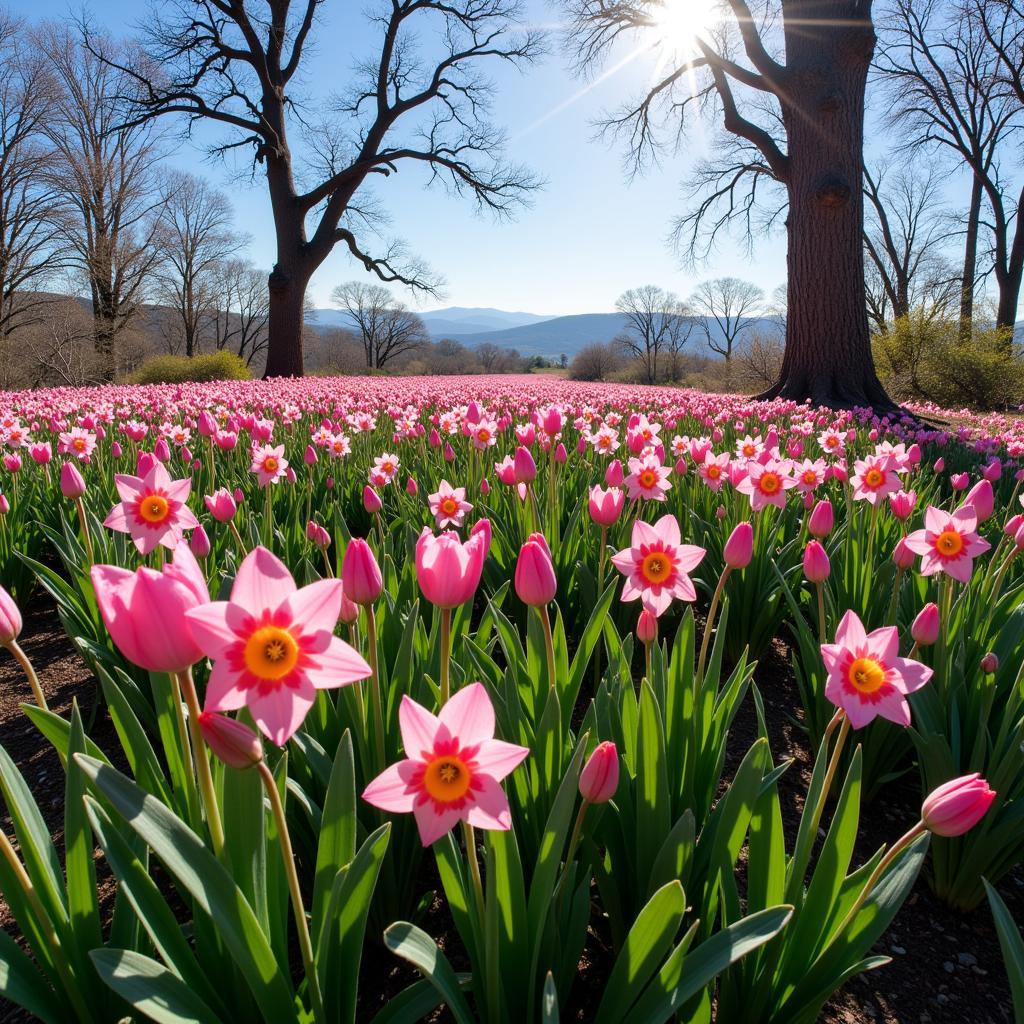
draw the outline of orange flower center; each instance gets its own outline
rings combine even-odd
[[[86,442],[84,438],[78,437],[72,441],[72,447],[77,451],[83,451],[86,447]]]
[[[663,552],[659,551],[650,553],[644,557],[641,567],[642,576],[650,583],[659,585],[669,578],[673,569],[672,560]]]
[[[139,504],[139,516],[148,523],[157,524],[162,523],[168,516],[170,512],[170,506],[168,501],[164,496],[157,494],[146,496]]]
[[[834,437],[829,437],[826,442],[827,447],[831,448],[835,448],[838,444],[838,439]]]
[[[748,444],[743,447],[742,451],[744,456],[749,457],[753,457],[756,453],[756,448],[752,445]]]
[[[815,483],[817,479],[815,472],[810,470],[804,472],[803,478],[803,482],[810,485]]]
[[[654,487],[657,481],[657,475],[653,470],[647,469],[640,474],[639,479],[642,487],[646,488],[650,488]]]
[[[707,468],[707,476],[713,479],[718,479],[721,474],[721,469],[717,464],[713,464]]]
[[[778,475],[772,472],[768,472],[761,476],[759,482],[759,488],[763,493],[772,494],[777,492],[781,485],[781,481]]]
[[[954,557],[962,551],[963,547],[963,540],[959,532],[951,528],[946,527],[937,537],[935,541],[935,546],[940,555],[949,558]]]
[[[479,441],[484,442],[489,441],[490,435],[489,430],[482,429],[477,431],[477,437]]]
[[[447,516],[454,515],[458,510],[458,506],[455,500],[451,497],[446,497],[441,503],[441,511]]]
[[[278,468],[278,460],[272,456],[268,456],[264,461],[263,466],[264,470],[271,473],[276,472]]]
[[[881,688],[885,683],[885,670],[874,658],[862,657],[854,660],[850,665],[847,676],[849,682],[860,694],[872,694]]]
[[[255,630],[247,640],[244,651],[244,661],[248,671],[261,680],[278,681],[293,671],[298,660],[299,654],[298,644],[290,632],[280,627],[268,625]]]
[[[452,803],[461,800],[470,788],[472,773],[464,761],[459,757],[452,755],[444,755],[434,759],[427,764],[423,781],[427,793],[438,803]]]
[[[884,475],[878,468],[870,468],[864,476],[864,481],[869,487],[876,488],[882,485],[884,481]]]

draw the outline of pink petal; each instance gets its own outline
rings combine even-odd
[[[482,788],[474,792],[474,802],[468,809],[465,816],[468,824],[484,829],[507,830],[511,825],[511,817],[508,799],[498,782],[488,776],[478,776]]]
[[[255,616],[267,610],[277,610],[296,590],[296,585],[286,566],[266,548],[256,546],[242,562],[238,570],[231,594],[231,601],[240,605]]]
[[[362,795],[363,799],[374,806],[386,811],[397,812],[413,812],[417,793],[416,789],[409,783],[416,769],[416,763],[410,760],[404,760],[387,767],[384,771],[368,784]]]
[[[969,582],[973,568],[972,559],[965,555],[955,559],[947,560],[942,563],[942,567],[947,574],[958,581],[965,583]]]
[[[471,746],[492,739],[495,731],[495,717],[493,706],[485,688],[481,683],[477,682],[466,686],[455,694],[439,711],[438,720],[462,746]]]
[[[948,524],[951,518],[948,514],[933,506],[928,506],[925,513],[925,525],[926,529],[936,534],[941,532]]]
[[[977,527],[977,513],[975,509],[972,505],[963,505],[952,513],[951,518],[952,524],[962,533],[971,533],[975,531]]]
[[[183,503],[187,500],[191,490],[191,480],[187,477],[179,480],[171,481],[167,487],[167,494],[170,499]]]
[[[117,491],[122,501],[129,503],[136,501],[141,497],[145,489],[144,481],[140,478],[132,475],[122,474],[115,474],[114,480]]]
[[[909,659],[897,658],[894,666],[902,677],[903,683],[901,688],[904,693],[910,693],[922,688],[931,678],[934,672],[931,668],[923,664]]]
[[[190,631],[196,643],[208,657],[215,659],[222,657],[227,647],[237,642],[249,615],[240,606],[224,601],[217,601],[190,609],[185,614]]]
[[[681,574],[676,581],[673,587],[673,593],[675,597],[683,601],[691,602],[695,602],[697,598],[695,587],[691,578],[685,574]]]
[[[352,647],[340,638],[332,636],[328,648],[311,656],[314,663],[307,667],[305,673],[315,688],[320,689],[333,688],[349,684],[369,677],[372,673],[371,668],[364,658]]]
[[[698,546],[690,545],[680,545],[677,549],[677,567],[683,571],[688,572],[696,568],[703,559],[706,553],[705,549]]]
[[[876,629],[866,637],[866,644],[868,651],[872,654],[886,667],[892,667],[899,656],[899,632],[895,626],[887,626]]]
[[[315,699],[315,689],[307,683],[296,689],[285,687],[263,694],[254,694],[249,700],[249,710],[257,724],[273,743],[282,747],[302,724]]]
[[[103,523],[104,526],[116,531],[123,532],[129,532],[129,525],[127,515],[123,504],[118,504],[113,507]]]
[[[208,711],[221,712],[236,710],[246,705],[249,691],[237,686],[238,676],[230,667],[228,661],[216,661],[213,666],[207,685],[204,703],[204,709]]]
[[[433,801],[426,801],[415,806],[413,810],[423,846],[427,847],[446,834],[461,820],[462,814],[457,810],[447,809],[439,812],[435,808]]]
[[[903,695],[898,689],[893,689],[874,705],[875,710],[878,715],[901,726],[909,726],[911,722],[911,714],[909,706]]]
[[[432,752],[436,735],[440,727],[440,723],[437,717],[406,695],[403,695],[399,708],[399,722],[404,748],[407,756],[412,759],[423,759]]]
[[[662,613],[668,609],[671,604],[672,596],[671,592],[665,587],[659,587],[657,592],[650,588],[643,591],[642,596],[642,603],[644,608],[651,612],[655,617],[659,617]]]
[[[300,625],[303,634],[308,634],[323,630],[331,633],[337,624],[341,609],[342,597],[342,584],[340,579],[324,579],[297,590],[285,600],[284,609],[293,622]]]
[[[624,574],[628,575],[633,572],[636,560],[632,547],[620,551],[613,555],[610,560],[617,569]]]
[[[671,514],[666,514],[659,519],[654,525],[655,530],[663,542],[667,545],[678,546],[681,538],[679,525],[675,516]]]
[[[918,530],[910,533],[906,536],[905,541],[906,546],[913,552],[923,556],[934,550],[933,544],[929,539],[927,530]]]
[[[528,748],[495,739],[490,739],[482,743],[475,759],[479,772],[499,781],[510,773],[527,757],[530,752]]]
[[[657,527],[642,520],[637,520],[633,527],[631,539],[632,547],[636,549],[643,545],[649,546],[658,544],[663,538]]]
[[[837,645],[851,650],[855,650],[863,646],[866,642],[866,635],[863,625],[855,612],[851,609],[844,614],[837,628],[835,641]]]

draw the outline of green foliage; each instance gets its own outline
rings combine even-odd
[[[126,382],[134,384],[205,382],[224,380],[249,380],[252,375],[248,366],[242,358],[231,352],[219,351],[189,358],[175,355],[161,355],[145,360]]]
[[[955,408],[966,406],[986,410],[1019,404],[1024,397],[1024,360],[1014,346],[1011,332],[990,327],[976,326],[969,341],[960,339],[958,322],[949,318],[929,316],[925,311],[919,310],[897,320],[886,332],[874,335],[872,345],[877,370],[889,393],[898,400],[924,400]]]

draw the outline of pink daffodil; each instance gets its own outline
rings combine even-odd
[[[670,605],[674,597],[687,602],[696,600],[696,591],[688,573],[700,563],[706,553],[702,547],[681,544],[679,524],[675,517],[669,513],[652,525],[639,519],[633,526],[630,548],[625,549],[612,556],[612,562],[626,578],[622,595],[622,601],[641,600],[644,608],[659,617]]]
[[[922,555],[921,574],[927,577],[943,571],[960,582],[969,582],[973,569],[973,558],[989,550],[991,545],[977,533],[977,513],[973,505],[964,505],[951,514],[930,505],[925,514],[925,528],[909,533],[906,538],[907,547],[916,554]]]
[[[752,511],[759,511],[769,504],[782,508],[785,506],[785,492],[796,486],[796,481],[790,474],[788,464],[772,459],[765,463],[748,462],[746,476],[735,485],[737,492],[749,495]]]
[[[284,445],[274,446],[264,445],[253,447],[250,471],[257,475],[259,486],[265,487],[275,483],[285,476],[289,463],[284,457]]]
[[[854,500],[865,500],[875,507],[890,494],[900,490],[901,483],[897,474],[895,461],[892,456],[887,454],[870,456],[854,461],[854,473],[850,481],[854,484],[853,496]]]
[[[205,710],[212,712],[232,711],[246,705],[262,732],[273,742],[281,746],[298,730],[314,701],[318,690],[342,686],[370,676],[370,666],[351,646],[332,634],[341,613],[342,583],[336,578],[321,580],[299,589],[285,565],[268,550],[258,546],[240,563],[229,601],[217,601],[186,612],[196,644],[214,661],[206,691]]]
[[[645,500],[664,501],[668,490],[672,487],[670,480],[671,468],[662,464],[660,459],[654,453],[638,458],[630,458],[629,463],[630,475],[625,478],[629,501],[641,498]]]
[[[115,475],[115,485],[122,500],[113,508],[104,521],[104,525],[113,530],[130,534],[140,553],[147,554],[160,545],[173,550],[182,538],[182,531],[195,528],[199,522],[185,503],[190,493],[191,483],[189,479],[172,480],[162,464],[155,461],[143,478],[120,473]]]
[[[473,505],[465,500],[466,492],[465,488],[453,488],[446,480],[442,479],[437,492],[429,495],[428,500],[431,513],[435,516],[437,528],[443,528],[449,525],[461,528],[466,513],[472,509]]]
[[[925,685],[931,677],[932,669],[918,662],[899,657],[899,635],[896,626],[881,627],[868,634],[858,616],[851,610],[846,612],[838,626],[834,644],[821,644],[821,653],[828,674],[824,692],[828,700],[845,711],[853,728],[861,728],[879,715],[902,726],[910,725],[911,715],[906,696]]]
[[[384,811],[414,813],[423,846],[428,846],[449,832],[460,820],[480,829],[507,830],[511,827],[510,807],[499,782],[516,768],[530,752],[528,748],[494,739],[495,713],[484,686],[474,682],[453,695],[436,716],[405,694],[399,707],[399,722],[406,758],[388,767],[365,788],[363,799]]]

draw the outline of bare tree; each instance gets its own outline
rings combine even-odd
[[[675,294],[652,285],[626,290],[616,301],[616,310],[625,317],[625,328],[615,340],[621,349],[641,362],[647,383],[655,383],[658,379],[658,358],[661,353],[677,355],[685,344],[693,328],[693,321],[684,305]]]
[[[205,327],[219,300],[217,274],[221,265],[237,254],[248,238],[232,230],[233,212],[227,196],[209,186],[205,181],[187,173],[173,171],[164,181],[166,198],[157,216],[159,221],[154,234],[154,242],[159,247],[160,258],[154,270],[157,300],[174,311],[174,318],[165,324],[169,351],[175,353],[183,349],[186,356],[191,357],[199,351]]]
[[[53,117],[47,122],[47,133],[59,160],[50,186],[74,211],[67,234],[75,263],[88,284],[94,315],[94,342],[97,353],[107,361],[109,374],[113,372],[115,340],[139,309],[160,253],[154,242],[157,220],[153,215],[162,199],[154,173],[158,152],[152,127],[147,124],[125,124],[126,101],[137,89],[135,79],[94,55],[73,28],[48,22],[38,31],[38,41],[60,86]],[[123,53],[111,40],[102,42],[108,54]]]
[[[591,343],[580,349],[573,359],[569,367],[569,377],[574,380],[593,381],[605,381],[622,368],[623,362],[621,351],[615,344],[601,343]]]
[[[40,53],[26,43],[24,23],[0,10],[0,339],[6,339],[19,329],[40,321],[51,299],[42,291],[65,257],[62,229],[64,210],[48,184],[53,161],[43,130],[54,113],[55,84]]]
[[[704,281],[697,286],[690,300],[691,307],[700,318],[699,322],[709,348],[724,358],[727,363],[732,360],[735,349],[745,335],[757,322],[765,301],[763,290],[754,284],[734,277],[722,277]]]
[[[975,296],[978,233],[981,196],[987,200],[993,244],[993,271],[998,288],[997,325],[1012,330],[1024,272],[1024,223],[1021,218],[1024,190],[1012,197],[1000,168],[1001,159],[1017,160],[1018,134],[1022,126],[1020,102],[1004,83],[1001,61],[983,25],[968,7],[951,5],[930,0],[891,0],[890,14],[885,21],[885,41],[877,61],[880,72],[890,82],[891,120],[902,132],[906,146],[937,147],[952,152],[972,173],[974,186],[967,226],[961,293],[961,337],[969,336]],[[993,0],[992,7],[1006,6]]]
[[[269,298],[266,286],[266,274],[256,269],[250,261],[242,259],[232,259],[221,262],[213,268],[213,289],[216,297],[209,317],[215,349],[232,349],[251,366],[265,353],[268,339]]]
[[[230,130],[217,151],[224,153],[247,147],[265,172],[276,232],[277,261],[269,277],[270,310],[267,376],[302,374],[303,299],[311,276],[339,242],[368,271],[384,281],[400,281],[431,293],[440,281],[394,242],[371,254],[374,225],[364,186],[411,166],[425,170],[428,182],[437,182],[501,216],[510,212],[538,183],[531,175],[502,157],[503,134],[487,121],[492,88],[479,71],[480,65],[531,63],[541,52],[542,36],[532,29],[515,31],[522,17],[520,0],[394,0],[373,17],[379,44],[355,65],[347,90],[335,98],[302,96],[303,63],[325,0],[165,0],[152,6],[145,38],[146,57],[130,66],[143,93],[134,94],[134,125],[163,114],[184,114],[189,127],[211,121]],[[305,139],[289,137],[305,128]]]
[[[754,13],[746,0],[721,0],[722,25],[712,33],[695,34],[691,56],[680,51],[678,40],[667,28],[671,21],[670,0],[563,0],[573,19],[569,35],[578,67],[594,70],[618,40],[636,32],[662,51],[656,80],[638,100],[606,121],[607,129],[625,135],[633,168],[640,168],[651,155],[686,139],[686,116],[695,109],[715,110],[725,130],[738,141],[702,184],[718,194],[701,215],[709,218],[722,206],[742,219],[750,208],[740,196],[741,190],[774,183],[785,192],[788,275],[787,346],[779,381],[764,394],[840,406],[865,405],[893,408],[874,370],[866,311],[863,260],[863,131],[866,82],[876,40],[869,0],[765,0]]]
[[[906,169],[892,170],[881,163],[875,170],[865,169],[865,194],[870,215],[865,232],[865,250],[870,263],[868,270],[868,312],[876,330],[884,332],[890,320],[907,316],[912,308],[926,310],[931,315],[946,314],[950,303],[960,298],[961,279],[944,258],[943,249],[949,235],[949,218],[942,200],[942,172],[933,165],[923,172]]]
[[[522,372],[523,360],[518,350],[497,345],[486,341],[475,347],[475,356],[485,374],[498,374]]]
[[[337,286],[332,293],[332,302],[347,313],[362,340],[368,369],[382,369],[387,362],[424,345],[429,339],[424,323],[420,317],[395,300],[391,293],[383,286],[356,282],[350,282]]]

